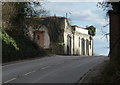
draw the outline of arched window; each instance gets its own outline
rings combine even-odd
[[[86,54],[89,55],[89,41],[90,40],[86,39]]]
[[[81,40],[81,54],[84,55],[85,55],[85,41],[83,37]]]

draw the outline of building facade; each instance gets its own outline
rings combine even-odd
[[[55,54],[70,55],[77,55],[88,56],[92,56],[93,54],[93,42],[92,37],[91,39],[89,33],[88,35],[88,30],[84,28],[74,25],[75,26],[71,26],[68,21],[67,18],[62,17],[55,17],[58,21],[58,19],[63,23],[59,24],[60,29],[59,27],[60,30],[61,28],[61,31],[57,37],[58,38],[58,42],[55,42],[55,43],[51,41],[52,38],[50,37],[50,33],[49,31],[51,30],[48,30],[49,26],[43,25],[38,29],[33,29],[31,26],[29,29],[29,34],[32,40],[33,40],[41,47],[45,49],[50,51],[50,52]],[[45,17],[46,20],[49,17]],[[50,17],[52,18],[50,19],[54,18],[54,17]],[[54,26],[53,27],[54,29]]]

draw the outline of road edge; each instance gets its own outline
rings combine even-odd
[[[80,85],[80,83],[92,83],[93,78],[101,74],[101,72],[104,68],[104,67],[108,61],[109,60],[106,60],[101,63],[97,65],[91,69],[82,76],[77,83],[79,83],[76,85]],[[99,83],[99,82],[98,81],[98,83]]]

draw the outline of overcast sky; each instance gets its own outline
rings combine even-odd
[[[104,28],[102,27],[107,24],[108,24],[108,20],[106,18],[105,20],[106,14],[102,9],[97,7],[97,2],[47,2],[43,5],[46,10],[50,11],[50,15],[52,16],[57,15],[55,16],[60,16],[65,17],[66,13],[68,14],[68,18],[71,20],[71,24],[73,25],[77,25],[83,27],[89,26],[92,25],[96,27],[97,28],[97,32],[95,37],[94,38],[94,52],[95,54],[104,55],[108,55],[108,49],[109,43],[105,37],[104,38],[104,33],[108,33],[109,32],[108,27],[108,26]]]

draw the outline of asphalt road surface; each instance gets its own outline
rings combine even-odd
[[[6,65],[2,67],[2,82],[5,83],[77,83],[80,78],[81,77],[92,68],[98,64],[104,62],[107,58],[108,57],[104,57],[96,56],[98,57],[92,56],[61,56],[55,55],[57,56],[45,57],[40,59],[28,60],[22,61],[17,63]]]

